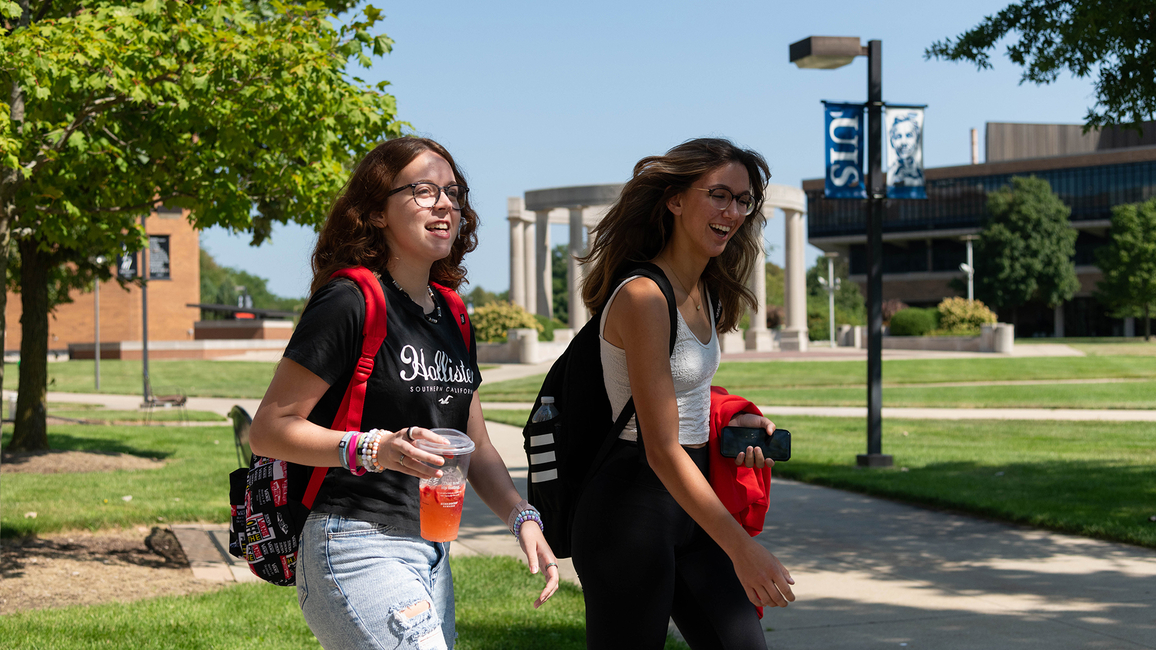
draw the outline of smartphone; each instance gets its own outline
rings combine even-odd
[[[764,457],[778,462],[789,460],[791,454],[790,431],[783,429],[776,429],[771,436],[767,436],[765,429],[754,427],[741,427],[727,426],[722,429],[720,439],[720,452],[724,457],[733,458],[750,447],[762,447]]]

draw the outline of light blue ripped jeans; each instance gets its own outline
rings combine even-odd
[[[300,606],[309,627],[326,650],[371,648],[395,650],[447,650],[453,647],[455,636],[453,588],[448,556],[448,544],[429,542],[418,537],[392,534],[387,526],[325,513],[311,513],[301,535],[297,564],[297,588]],[[408,617],[401,612],[423,601],[429,602],[432,607]]]

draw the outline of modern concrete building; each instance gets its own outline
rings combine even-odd
[[[1081,287],[1072,300],[1053,309],[1041,304],[1019,308],[1016,336],[1094,336],[1135,335],[1133,319],[1112,319],[1093,295],[1101,273],[1095,265],[1095,251],[1106,243],[1112,206],[1148,200],[1156,195],[1156,122],[1145,124],[1143,136],[1129,130],[1109,129],[1084,134],[1080,125],[987,123],[986,130],[986,162],[968,165],[925,169],[928,200],[888,200],[883,227],[883,298],[900,300],[912,306],[932,306],[947,296],[961,295],[947,285],[954,278],[966,279],[958,266],[967,259],[965,237],[979,234],[985,214],[987,194],[1009,183],[1012,176],[1035,176],[1047,180],[1071,211],[1071,224],[1078,232],[1074,262]],[[865,208],[862,202],[824,199],[823,178],[803,181],[807,198],[808,240],[817,247],[850,258],[850,279],[860,284],[866,294]],[[1010,323],[1010,314],[1000,317]]]
[[[552,281],[549,224],[569,224],[569,258],[568,281],[571,328],[576,331],[590,318],[580,299],[581,269],[575,258],[586,254],[586,231],[602,219],[621,191],[621,183],[557,188],[529,191],[522,197],[509,197],[508,202],[510,245],[510,300],[530,312],[548,317],[552,315]],[[806,350],[807,344],[803,215],[806,198],[798,188],[772,184],[767,187],[763,213],[769,217],[775,208],[783,210],[787,238],[786,291],[786,326],[776,337],[766,328],[765,273],[761,264],[748,284],[760,301],[750,320],[750,326],[743,335],[732,333],[722,339],[724,351],[758,350],[767,351],[780,347],[785,350]]]

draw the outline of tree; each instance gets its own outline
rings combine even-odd
[[[4,34],[0,42],[0,129],[0,246],[11,232],[21,255],[19,275],[7,274],[9,286],[18,281],[23,307],[20,391],[12,449],[47,449],[44,415],[49,289],[66,298],[68,288],[111,277],[111,269],[92,258],[141,249],[147,242],[138,218],[159,204],[192,209],[190,220],[197,229],[217,225],[251,233],[257,245],[279,221],[319,225],[350,164],[379,140],[400,135],[393,98],[384,92],[384,82],[372,90],[345,72],[351,58],[365,66],[392,47],[388,37],[369,33],[382,16],[372,5],[337,29],[324,2],[302,5],[272,1],[223,0],[183,2],[168,0],[67,2],[0,0]],[[350,3],[331,0],[329,7],[342,8]]]
[[[267,287],[267,279],[249,273],[238,269],[219,265],[207,251],[200,249],[200,303],[237,306],[240,293],[237,287],[243,287],[245,293],[252,299],[251,308],[299,312],[304,308],[305,299],[301,298],[287,298],[273,294]],[[222,319],[227,317],[225,313],[209,310],[202,310],[201,315],[202,320]]]
[[[1076,231],[1069,226],[1070,209],[1055,195],[1047,181],[1033,177],[1013,177],[1010,184],[988,195],[986,219],[975,249],[975,296],[998,310],[1012,309],[1012,322],[1016,324],[1018,307],[1030,301],[1039,301],[1052,307],[1070,299],[1079,287],[1072,258],[1075,252]]]
[[[462,296],[465,302],[475,308],[480,307],[495,302],[508,302],[508,291],[495,293],[485,290],[482,286],[478,286]]]
[[[1150,318],[1152,309],[1156,306],[1156,199],[1151,199],[1143,203],[1115,206],[1112,213],[1109,244],[1097,252],[1097,261],[1104,277],[1097,285],[1097,297],[1103,302],[1115,309],[1118,316],[1143,316],[1145,341],[1150,340],[1151,332]]]
[[[570,252],[568,244],[559,244],[551,249],[551,261],[553,309],[553,319],[565,323],[569,323],[569,289],[568,285]]]
[[[1141,123],[1156,114],[1156,53],[1153,46],[1156,29],[1156,6],[1149,0],[1022,0],[983,20],[977,26],[955,38],[947,38],[931,45],[925,52],[925,59],[937,58],[953,61],[970,60],[980,69],[991,68],[989,53],[1000,41],[1014,32],[1019,36],[1008,45],[1007,54],[1012,62],[1024,68],[1021,80],[1039,84],[1052,83],[1065,69],[1080,79],[1095,74],[1095,103],[1085,115],[1085,129],[1113,125],[1127,125],[1139,131]]]

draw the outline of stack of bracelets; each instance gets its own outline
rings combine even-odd
[[[379,473],[385,469],[377,463],[377,455],[383,431],[376,429],[364,433],[353,431],[347,432],[339,443],[339,455],[342,467],[357,476],[361,476],[368,471]]]
[[[516,541],[520,542],[520,533],[522,525],[530,521],[536,522],[540,529],[544,530],[544,528],[539,511],[523,499],[512,511],[508,519],[509,530],[514,534]]]

